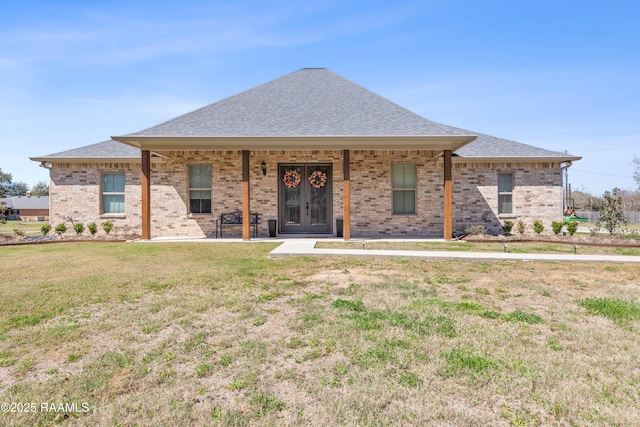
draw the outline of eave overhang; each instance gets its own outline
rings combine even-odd
[[[29,159],[33,161],[53,164],[56,163],[141,163],[141,156],[133,157],[102,157],[96,156],[72,157],[40,156],[42,157],[30,157]],[[152,162],[161,162],[164,160],[157,157],[153,157]]]
[[[110,137],[114,140],[144,150],[155,151],[230,150],[253,150],[257,151],[278,150],[341,150],[345,149],[362,150],[447,150],[456,151],[476,139],[476,135],[454,136],[449,135],[437,136],[258,136],[218,136],[214,137],[204,136],[183,137],[165,136],[144,136],[126,135]]]
[[[455,163],[505,163],[522,162],[526,163],[549,162],[554,162],[561,163],[581,160],[582,156],[572,156],[568,155],[566,156],[523,156],[519,157],[511,156],[513,157],[491,156],[469,156],[465,157],[461,156],[455,156],[451,159]]]

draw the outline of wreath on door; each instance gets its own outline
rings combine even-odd
[[[284,176],[283,181],[286,187],[290,188],[294,188],[298,186],[300,184],[301,180],[301,176],[299,172],[295,170],[290,170],[286,172],[285,172]]]
[[[313,187],[318,189],[323,187],[325,186],[327,181],[327,174],[321,171],[317,170],[313,172],[312,172],[308,179],[310,183]]]

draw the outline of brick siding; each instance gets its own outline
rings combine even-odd
[[[443,160],[430,151],[382,151],[354,150],[351,155],[351,236],[443,236]],[[242,209],[242,163],[240,151],[181,151],[170,153],[169,159],[153,159],[151,177],[151,236],[203,236],[215,233],[215,220],[221,213]],[[453,216],[454,234],[461,234],[467,226],[483,224],[492,232],[500,232],[503,220],[523,220],[531,231],[533,220],[541,220],[549,230],[551,221],[562,219],[562,178],[559,163],[475,163],[453,162]],[[83,223],[112,221],[118,230],[140,234],[141,216],[140,163],[65,163],[54,164],[51,173],[51,223],[56,224],[72,218]],[[333,188],[332,201],[333,219],[343,216],[342,151],[315,150],[311,151],[253,151],[250,156],[251,210],[260,214],[259,236],[268,235],[267,219],[278,217],[278,163],[315,163],[332,164]],[[416,165],[416,215],[392,215],[391,168],[394,163],[411,163]],[[212,215],[189,215],[188,210],[188,164],[207,163],[212,165]],[[125,213],[121,215],[106,215],[101,212],[101,174],[118,172],[125,173]],[[513,215],[498,216],[497,173],[510,173],[514,174]],[[241,235],[240,226],[229,229],[231,235]],[[264,160],[268,173],[263,177],[261,165]]]

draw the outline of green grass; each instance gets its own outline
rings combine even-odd
[[[90,412],[63,416],[50,413],[4,413],[0,425],[271,425],[633,425],[637,418],[638,364],[640,315],[640,272],[635,265],[602,263],[581,265],[547,262],[479,262],[440,260],[335,257],[268,259],[273,243],[200,244],[82,243],[0,247],[0,402],[89,402]]]
[[[640,320],[640,304],[635,302],[613,298],[590,298],[579,301],[579,304],[592,314],[600,315],[610,319],[618,323]]]
[[[446,367],[442,373],[445,375],[458,375],[470,373],[475,374],[479,374],[489,370],[499,370],[499,365],[490,357],[477,354],[475,352],[461,349],[452,349],[451,351],[442,353],[441,356],[446,360]]]

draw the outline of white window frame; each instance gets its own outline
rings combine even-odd
[[[212,191],[213,182],[212,173],[212,165],[208,163],[194,163],[188,165],[187,177],[188,183],[188,209],[189,215],[211,215],[213,211],[213,204],[212,200],[213,196]],[[200,191],[209,192],[210,196],[210,203],[209,212],[192,212],[191,201],[192,200],[191,195],[192,191]],[[192,167],[196,166],[200,167],[205,166],[209,167],[210,174],[209,179],[210,183],[210,187],[191,187],[191,179]],[[200,211],[202,211],[202,200],[206,200],[200,198]]]
[[[498,183],[497,187],[498,193],[498,214],[507,216],[515,214],[514,199],[513,195],[515,186],[515,175],[511,172],[499,172],[498,175]],[[510,191],[500,191],[500,176],[511,176],[511,186]],[[503,212],[502,207],[501,198],[506,196],[510,196],[510,200],[511,212]]]
[[[391,203],[392,205],[392,215],[397,216],[409,216],[417,214],[417,167],[415,163],[393,163],[391,169],[391,175],[392,197]],[[413,166],[414,178],[415,182],[413,187],[394,187],[394,166],[403,166],[403,177],[405,172],[404,167],[409,166]],[[395,212],[394,200],[396,192],[413,192],[414,198],[413,208],[413,212]]]
[[[121,216],[125,215],[126,209],[126,174],[123,172],[103,172],[101,175],[101,179],[100,183],[101,189],[101,215],[106,216]],[[104,182],[105,176],[109,175],[117,176],[116,175],[122,176],[123,180],[123,191],[106,191],[104,186]],[[108,196],[123,196],[123,212],[107,212],[106,210],[105,197]]]

